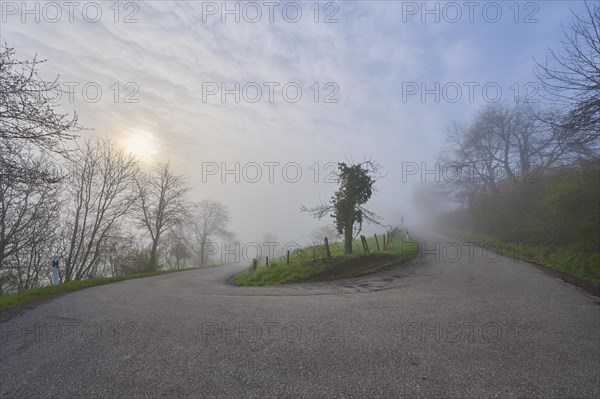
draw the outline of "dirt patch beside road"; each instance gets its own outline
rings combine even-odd
[[[306,280],[301,282],[315,282],[328,281],[338,279],[357,277],[385,270],[407,261],[397,256],[386,254],[371,254],[373,255],[362,256],[355,258],[347,259],[337,264],[333,267]]]

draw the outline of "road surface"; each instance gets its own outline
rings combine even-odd
[[[227,278],[246,266],[241,264],[119,282],[63,295],[13,313],[0,314],[0,398],[191,397],[284,397],[335,398],[339,397],[576,398],[600,398],[600,308],[598,299],[530,265],[440,235],[426,233],[417,238],[424,250],[411,262],[381,274],[341,281],[276,287],[245,288],[228,285]]]

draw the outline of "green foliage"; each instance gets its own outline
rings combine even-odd
[[[600,194],[600,169],[597,159],[586,162],[582,162],[573,167],[557,170],[547,176],[544,181],[545,185],[543,195],[537,204],[537,212],[532,214],[528,222],[531,231],[538,233],[538,241],[548,244],[554,244],[565,243],[581,250],[600,251],[600,210],[599,206]]]
[[[493,196],[481,197],[472,201],[469,208],[456,211],[442,218],[442,223],[453,227],[469,229],[481,234],[492,235],[505,242],[518,242],[548,246],[570,247],[582,251],[600,251],[600,210],[599,206],[600,192],[600,165],[597,158],[589,161],[582,161],[574,165],[555,168],[533,174],[533,178],[517,180],[505,180],[496,186],[496,190]]]
[[[122,274],[126,275],[134,273],[149,273],[153,271],[151,262],[150,251],[146,250],[142,250],[140,251],[136,251],[128,255],[124,262],[122,266]]]
[[[362,227],[363,217],[363,213],[360,207],[364,204],[371,198],[375,181],[370,175],[369,170],[361,164],[348,165],[345,163],[338,163],[340,188],[334,194],[331,200],[334,207],[334,213],[335,225],[339,233],[343,234],[348,227],[352,228],[356,222]]]
[[[361,163],[349,165],[345,163],[338,163],[337,179],[340,185],[338,190],[334,194],[329,203],[309,209],[302,207],[300,211],[307,211],[318,219],[330,214],[334,219],[334,223],[338,233],[344,235],[344,250],[346,254],[351,254],[353,249],[352,240],[362,229],[363,222],[375,223],[381,225],[379,216],[362,206],[371,198],[374,190],[373,186],[378,176],[379,165],[369,160]]]

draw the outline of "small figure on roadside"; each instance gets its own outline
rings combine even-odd
[[[59,255],[55,254],[52,259],[52,264],[53,268],[52,273],[52,284],[54,285],[58,285],[59,283],[59,259],[60,259]]]

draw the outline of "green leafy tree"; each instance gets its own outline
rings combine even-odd
[[[335,192],[329,202],[312,208],[302,206],[301,211],[311,213],[315,218],[320,219],[329,214],[334,220],[338,233],[344,236],[344,254],[352,254],[352,241],[362,230],[363,221],[381,225],[379,216],[364,207],[373,194],[375,182],[381,177],[378,165],[370,160],[356,164],[338,163],[338,169],[336,173],[336,180],[339,184],[339,190]]]

